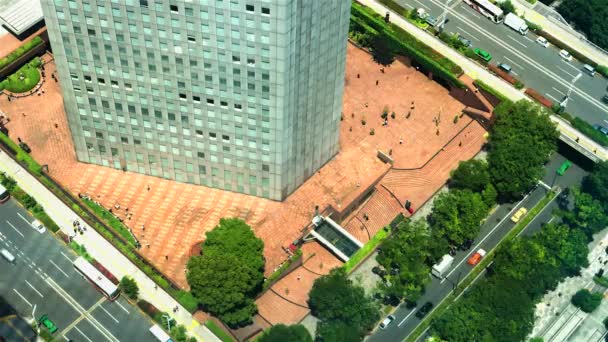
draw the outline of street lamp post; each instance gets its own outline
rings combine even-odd
[[[37,306],[37,304],[34,304],[32,312],[32,317],[34,321],[35,325],[36,323],[37,332],[38,336],[40,333],[40,325],[38,321],[36,319],[35,313]]]
[[[449,9],[449,5],[452,0],[446,0],[443,7],[443,12],[438,19],[438,23],[439,23],[438,27],[440,31],[444,31],[443,30],[447,21],[447,17]]]
[[[578,75],[573,78],[569,86],[569,87],[568,91],[566,95],[560,103],[560,107],[563,109],[565,109],[567,105],[567,103],[571,95],[574,85],[574,84],[582,75],[582,73],[579,73]]]

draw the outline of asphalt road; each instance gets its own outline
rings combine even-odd
[[[48,231],[42,234],[32,228],[29,224],[33,219],[14,199],[0,205],[0,248],[5,248],[16,257],[15,263],[11,264],[0,257],[0,293],[23,317],[31,318],[34,306],[36,306],[35,316],[37,320],[45,313],[59,327],[54,336],[57,341],[65,340],[94,342],[103,341],[152,341],[153,337],[148,330],[152,325],[151,321],[121,296],[115,302],[110,302],[76,271],[72,265],[77,256],[67,247],[52,236]]]
[[[530,209],[546,195],[546,188],[539,186],[518,203],[500,205],[481,227],[481,231],[472,248],[467,251],[458,251],[446,279],[440,280],[434,277],[426,288],[426,292],[418,301],[418,306],[411,310],[403,304],[392,314],[397,318],[385,329],[378,329],[369,337],[369,341],[402,341],[417,327],[421,320],[414,315],[416,311],[427,302],[431,302],[436,307],[473,268],[465,261],[480,248],[490,252],[515,225],[510,219],[513,213],[522,206]],[[542,181],[549,186],[554,185],[564,188],[578,185],[587,172],[574,164],[566,172],[563,176],[555,177],[555,170],[567,159],[559,154],[555,154],[546,166],[546,173]],[[540,230],[543,223],[550,222],[552,218],[552,212],[558,207],[554,199],[522,232],[525,236]]]
[[[450,5],[447,24],[445,26],[445,32],[457,32],[471,41],[473,48],[480,48],[489,52],[493,57],[491,63],[505,63],[511,65],[513,75],[522,81],[526,87],[532,87],[548,98],[555,102],[560,102],[567,93],[571,80],[581,71],[582,75],[576,82],[565,110],[593,124],[601,124],[608,127],[608,105],[603,103],[601,99],[604,94],[608,94],[608,81],[598,73],[593,77],[586,73],[582,72],[582,63],[576,60],[569,62],[565,61],[558,55],[559,49],[551,45],[547,49],[535,42],[537,36],[530,32],[525,37],[503,24],[496,24],[484,17],[460,0],[454,0]],[[443,4],[446,0],[395,0],[405,8],[423,8],[434,17],[440,16],[443,12]]]

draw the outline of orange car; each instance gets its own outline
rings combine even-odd
[[[482,258],[486,255],[486,251],[484,249],[480,249],[468,259],[467,263],[474,266],[478,264]]]

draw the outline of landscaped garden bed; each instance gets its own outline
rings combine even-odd
[[[0,83],[0,90],[6,90],[15,93],[24,93],[33,89],[41,81],[41,74],[39,69],[42,63],[40,58],[37,57],[22,67],[16,72],[8,77]]]

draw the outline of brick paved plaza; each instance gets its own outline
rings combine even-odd
[[[300,236],[302,228],[310,222],[316,204],[322,209],[329,205],[339,209],[347,205],[389,170],[390,165],[382,163],[376,156],[378,149],[387,152],[391,149],[395,168],[418,168],[429,165],[415,171],[391,170],[380,183],[384,191],[376,191],[366,203],[343,222],[347,229],[364,242],[396,215],[405,199],[415,198],[414,205],[426,200],[443,184],[458,161],[468,159],[478,152],[484,140],[482,128],[466,116],[454,123],[454,118],[464,106],[448,95],[448,91],[412,68],[397,62],[382,72],[366,53],[350,45],[348,51],[343,123],[341,127],[341,152],[282,203],[227,191],[180,183],[163,179],[76,162],[58,86],[49,76],[55,70],[52,62],[46,65],[47,80],[41,89],[42,93],[9,101],[6,96],[0,96],[0,109],[12,119],[7,126],[14,141],[18,136],[30,145],[33,157],[41,164],[48,164],[50,175],[72,192],[87,194],[108,208],[118,204],[122,210],[115,210],[141,241],[143,246],[141,252],[179,285],[187,287],[184,270],[192,245],[204,239],[204,234],[215,226],[221,217],[240,217],[248,222],[265,244],[266,274],[270,273],[288,256],[283,249]],[[321,248],[304,245],[305,269],[295,271],[268,291],[300,305],[293,316],[287,307],[261,297],[260,313],[280,308],[285,313],[265,318],[272,322],[293,321],[307,312],[305,308],[308,290],[314,279],[340,262]],[[389,108],[388,126],[383,126],[380,116],[385,105]],[[369,216],[369,222],[360,223],[364,212]],[[413,100],[414,108],[408,120],[406,116]],[[128,220],[124,207],[133,215]],[[393,110],[397,114],[394,120],[389,115]],[[365,127],[360,122],[364,115],[366,120]],[[376,134],[369,135],[372,127]]]

